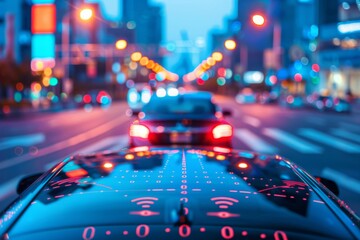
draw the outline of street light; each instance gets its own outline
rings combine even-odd
[[[236,47],[236,42],[234,40],[230,39],[229,39],[225,41],[224,44],[225,48],[229,50],[234,50]]]
[[[122,50],[126,48],[127,46],[127,41],[122,39],[121,39],[117,41],[116,41],[115,45],[116,49]]]
[[[281,65],[281,61],[280,57],[281,51],[281,26],[279,22],[275,20],[274,19],[273,26],[273,45],[272,49],[274,61],[275,64]],[[253,23],[257,26],[259,27],[263,27],[265,24],[265,17],[261,14],[253,14],[251,18]]]
[[[81,9],[80,12],[79,17],[80,15],[80,19],[86,21],[91,19],[93,15],[93,10],[90,8],[83,8],[85,9]]]
[[[69,84],[69,67],[71,63],[70,56],[70,16],[69,14],[65,14],[62,19],[62,62],[64,69],[63,81],[63,85],[65,84]],[[86,21],[90,20],[93,16],[93,10],[90,8],[84,8],[80,9],[79,14],[80,19]]]

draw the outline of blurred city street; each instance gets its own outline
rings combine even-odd
[[[325,190],[323,194],[332,199],[327,208],[348,206],[360,217],[360,0],[211,0],[61,0],[2,0],[0,4],[0,213],[19,196],[16,189],[20,180],[27,176],[45,172],[66,158],[79,154],[95,154],[139,146],[148,147],[159,145],[205,145],[231,153],[231,148],[249,151],[260,156],[266,154],[285,157],[315,177],[309,179],[317,184],[323,179],[336,182],[340,189],[339,199]],[[286,181],[290,176],[279,174],[279,179]],[[164,99],[175,106],[165,106]],[[182,202],[179,212],[185,209]]]

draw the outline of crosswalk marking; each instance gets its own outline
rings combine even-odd
[[[96,127],[86,132],[81,133],[77,135],[49,146],[39,149],[39,150],[36,156],[38,158],[64,149],[81,143],[87,141],[113,129],[128,120],[125,116],[121,116],[116,118],[111,121]],[[0,170],[14,166],[30,160],[34,160],[34,156],[31,154],[24,154],[22,156],[4,160],[5,161],[0,162]]]
[[[359,142],[360,144],[360,135],[352,133],[342,129],[332,129],[331,132],[333,135],[344,138],[357,142]]]
[[[261,123],[259,119],[252,117],[248,116],[244,116],[243,119],[244,122],[254,127],[259,127]]]
[[[343,122],[341,122],[340,125],[342,128],[345,128],[351,131],[353,131],[360,132],[360,126],[354,124]]]
[[[2,150],[13,147],[20,146],[33,146],[33,145],[41,143],[45,141],[45,135],[42,133],[34,133],[36,134],[31,134],[18,136],[14,137],[8,137],[0,139],[0,150]]]
[[[110,137],[103,139],[102,140],[78,150],[74,153],[70,154],[69,156],[77,154],[87,154],[92,153],[103,150],[114,150],[119,149],[126,146],[128,140],[128,136],[126,135],[122,135],[120,136],[116,136]],[[62,158],[47,164],[44,166],[44,170],[48,170],[49,169],[66,158],[66,155]]]
[[[269,144],[247,129],[243,128],[239,129],[235,129],[235,136],[245,144],[252,149],[259,152],[268,153],[274,153],[278,152],[278,149]]]
[[[359,194],[360,194],[360,181],[350,177],[340,172],[329,168],[325,168],[322,172],[322,176],[329,178],[336,181],[338,184],[342,186]]]
[[[302,153],[306,153],[310,154],[313,153],[317,154],[322,152],[322,148],[311,143],[301,139],[293,135],[279,129],[271,128],[266,128],[263,130],[263,134],[280,142],[283,144],[288,146]]]
[[[313,129],[305,128],[301,129],[299,129],[298,133],[303,136],[330,146],[349,153],[360,153],[360,146],[338,138],[332,136]]]

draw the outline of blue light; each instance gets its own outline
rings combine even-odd
[[[209,77],[210,77],[208,72],[204,72],[201,76],[201,79],[205,81],[209,79]]]
[[[15,92],[14,97],[15,102],[21,102],[22,98],[22,96],[20,92]]]
[[[50,84],[52,86],[56,86],[58,83],[58,79],[54,77],[53,77],[51,78],[50,79],[49,85]]]
[[[32,54],[32,58],[55,58],[55,36],[52,34],[38,34],[32,36],[32,48],[31,46]]]
[[[117,73],[116,79],[119,84],[123,84],[124,83],[126,79],[125,74],[121,73],[119,73],[118,75]]]
[[[116,62],[114,64],[113,62],[112,69],[113,73],[119,73],[121,69],[121,67],[120,63]]]
[[[302,65],[301,61],[296,61],[294,64],[294,68],[299,71],[300,70],[302,69]]]

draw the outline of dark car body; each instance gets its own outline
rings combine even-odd
[[[318,95],[309,95],[307,99],[309,106],[318,110],[323,111],[330,111],[342,113],[350,113],[352,108],[350,102],[344,99],[335,97]]]
[[[173,96],[168,96],[160,97],[153,95],[149,103],[144,106],[138,115],[138,119],[135,120],[130,127],[129,136],[130,134],[130,146],[176,145],[183,144],[194,145],[231,146],[233,131],[232,127],[223,117],[223,115],[218,106],[212,102],[212,95],[207,92],[188,92]]]
[[[344,202],[339,199],[302,169],[291,162],[278,156],[271,156],[216,147],[199,148],[175,147],[139,147],[114,153],[101,153],[74,157],[67,159],[39,178],[33,185],[20,195],[19,199],[8,208],[0,219],[0,239],[19,239],[23,240],[46,239],[193,239],[329,239],[360,239],[359,219]]]

